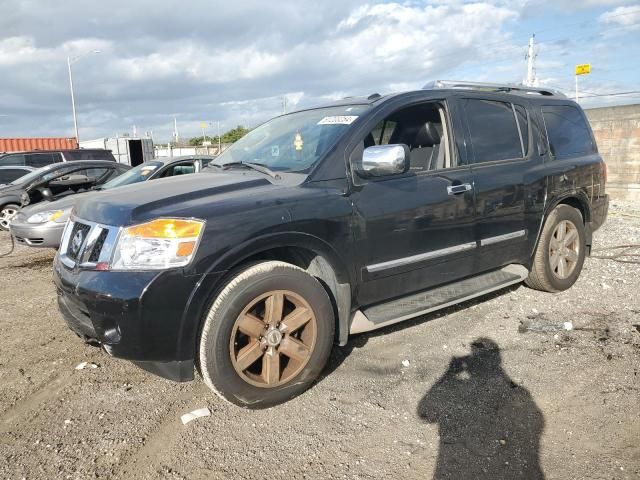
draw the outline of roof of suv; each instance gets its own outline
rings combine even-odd
[[[345,97],[322,105],[324,107],[355,105],[368,105],[389,100],[396,97],[419,94],[449,95],[454,93],[467,92],[496,95],[514,96],[520,98],[526,98],[532,100],[552,101],[561,100],[569,100],[565,95],[555,89],[540,87],[529,87],[521,85],[455,81],[436,80],[425,85],[422,89],[391,93],[383,95],[376,93],[366,96]]]

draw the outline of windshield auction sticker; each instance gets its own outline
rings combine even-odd
[[[327,116],[318,122],[318,125],[329,125],[336,124],[349,125],[355,121],[359,116]]]

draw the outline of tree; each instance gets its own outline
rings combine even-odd
[[[226,132],[221,135],[221,143],[225,144],[234,143],[248,133],[251,130],[239,124],[238,126]],[[203,136],[197,136],[189,139],[187,143],[191,146],[198,146],[202,145]],[[218,136],[212,136],[206,135],[206,139],[214,144],[218,144]]]

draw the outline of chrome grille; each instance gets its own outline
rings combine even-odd
[[[75,222],[71,231],[66,251],[67,256],[74,261],[76,261],[80,258],[89,233],[91,229],[91,226],[80,222]]]
[[[103,247],[108,235],[108,230],[103,227],[100,233],[92,248],[89,256],[88,261],[93,263],[98,262]]]
[[[66,226],[62,237],[60,249],[60,260],[66,267],[71,268],[77,267],[90,269],[95,268],[98,263],[108,263],[111,258],[111,254],[119,232],[118,227],[104,225],[72,217]]]

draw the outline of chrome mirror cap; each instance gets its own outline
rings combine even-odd
[[[393,144],[389,145],[372,146],[364,149],[363,154],[362,161],[357,170],[358,175],[364,177],[385,176],[405,173],[409,167],[409,150],[407,146],[403,144]]]

